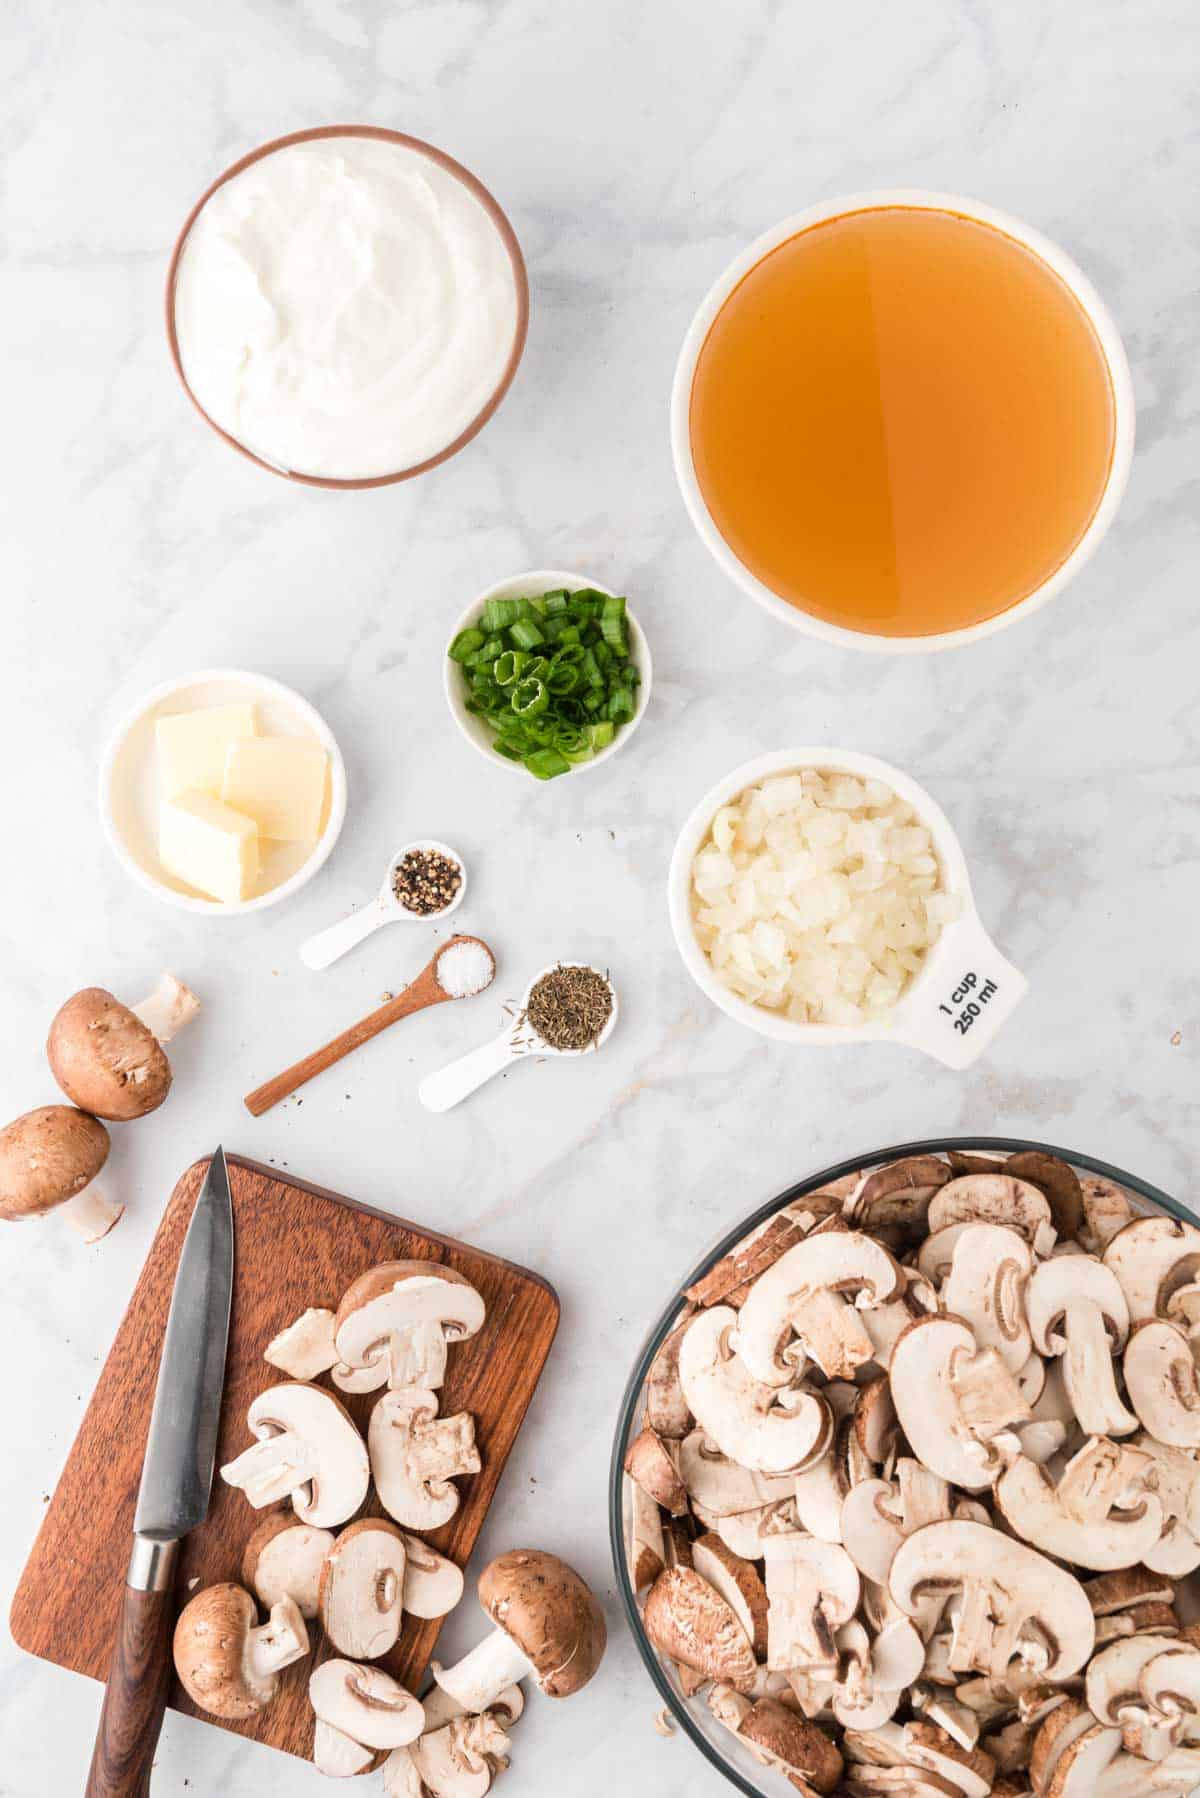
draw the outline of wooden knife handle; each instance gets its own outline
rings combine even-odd
[[[143,1798],[149,1793],[152,1765],[166,1705],[171,1669],[172,1591],[137,1591],[128,1585],[124,1589],[123,1605],[84,1798]]]
[[[318,1074],[326,1070],[392,1024],[422,1009],[453,997],[440,988],[431,967],[424,970],[406,989],[331,1041],[246,1095],[244,1103],[253,1116],[259,1116]]]

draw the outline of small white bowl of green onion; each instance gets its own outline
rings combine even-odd
[[[448,705],[463,734],[489,760],[543,780],[597,766],[627,744],[645,711],[652,683],[651,659],[645,636],[623,598],[581,575],[559,570],[533,570],[507,578],[477,597],[460,617],[446,652],[443,675]]]

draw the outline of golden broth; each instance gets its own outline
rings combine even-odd
[[[898,206],[857,212],[817,224],[777,246],[745,275],[716,316],[698,356],[690,397],[690,438],[698,483],[716,527],[738,558],[766,586],[801,610],[850,630],[915,637],[960,629],[995,616],[1039,588],[1074,550],[1096,511],[1109,477],[1116,413],[1108,365],[1092,323],[1067,286],[1037,255],[996,228],[948,211]]]

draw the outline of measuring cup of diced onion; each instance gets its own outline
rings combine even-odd
[[[718,1008],[760,1034],[802,1046],[890,1040],[919,1049],[952,1068],[966,1068],[986,1048],[1028,989],[1026,979],[995,947],[980,923],[961,846],[941,808],[914,780],[877,758],[840,749],[808,746],[763,755],[738,767],[707,793],[686,820],[675,845],[668,881],[670,919],[679,950],[694,980]]]

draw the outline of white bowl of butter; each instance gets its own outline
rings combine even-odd
[[[116,728],[102,757],[98,800],[105,834],[120,863],[139,885],[163,902],[191,912],[229,916],[263,910],[299,890],[325,863],[341,832],[346,810],[346,773],[341,751],[323,718],[301,695],[270,677],[240,670],[207,670],[165,682],[146,694]]]

